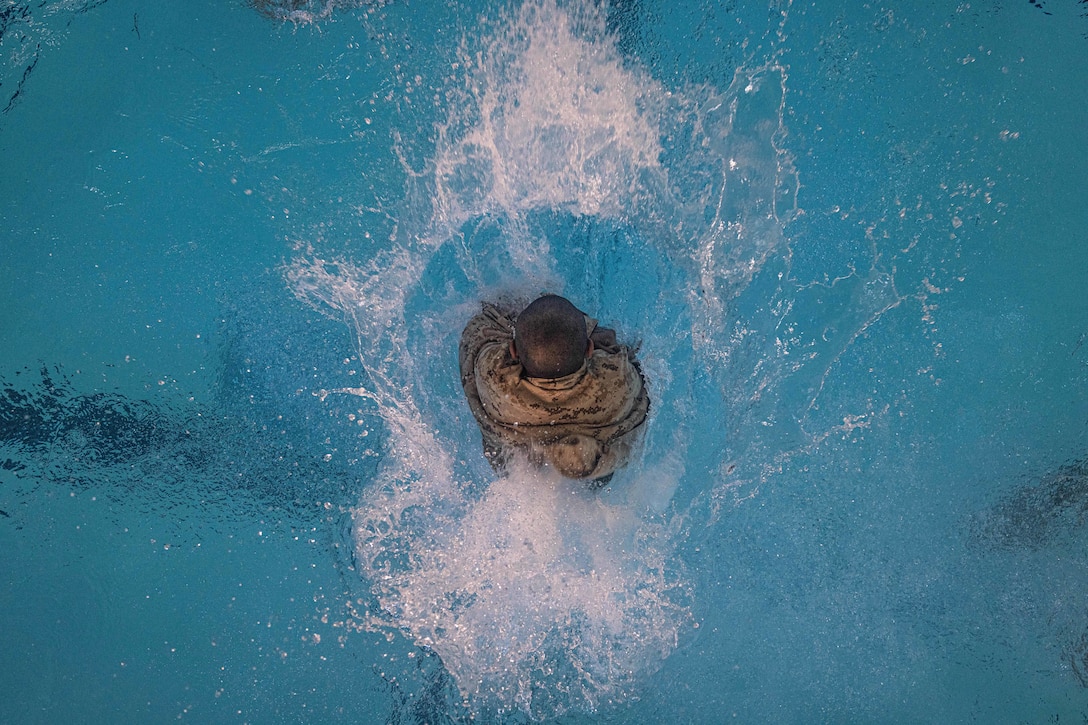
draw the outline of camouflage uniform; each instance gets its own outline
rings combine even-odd
[[[482,312],[472,318],[463,332],[459,350],[461,381],[471,410],[481,429],[485,454],[494,469],[502,474],[514,449],[522,451],[536,465],[550,464],[563,475],[575,479],[593,478],[605,483],[614,471],[624,465],[649,408],[649,400],[634,352],[621,345],[595,342],[595,350],[580,370],[556,380],[526,377],[521,364],[510,355],[510,344],[514,330],[514,317],[485,302]],[[592,334],[598,323],[587,316],[587,334]]]

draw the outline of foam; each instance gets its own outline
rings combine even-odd
[[[564,208],[578,215],[623,215],[644,171],[658,169],[661,146],[655,112],[665,91],[643,71],[625,65],[613,43],[602,39],[603,21],[596,8],[577,7],[563,12],[551,1],[524,4],[501,22],[505,28],[474,53],[463,47],[462,60],[472,81],[450,100],[458,109],[474,109],[465,128],[466,115],[458,111],[442,126],[434,165],[438,195],[436,214],[456,222],[496,212],[515,217],[532,208]]]
[[[309,25],[328,20],[336,11],[355,8],[378,8],[387,4],[388,0],[250,0],[249,5],[266,17],[299,25]]]
[[[347,324],[366,376],[355,392],[374,401],[390,432],[380,471],[354,512],[357,563],[379,606],[366,619],[370,628],[395,627],[440,656],[473,713],[520,712],[539,719],[637,697],[640,684],[660,667],[691,626],[691,588],[679,552],[692,514],[672,501],[685,472],[692,416],[683,406],[696,364],[714,365],[735,341],[725,323],[726,301],[743,289],[767,257],[783,244],[782,217],[792,212],[791,167],[779,147],[785,76],[777,65],[740,72],[726,93],[703,87],[670,92],[618,51],[598,8],[528,2],[485,25],[490,30],[460,46],[460,79],[447,94],[448,113],[438,126],[435,155],[423,172],[406,169],[412,183],[390,245],[366,262],[327,261],[310,247],[289,265],[286,280],[300,298]],[[560,269],[571,256],[598,254],[551,223],[563,217],[609,220],[613,227],[638,230],[648,251],[626,251],[625,265],[645,265],[667,278],[680,268],[684,285],[662,285],[629,318],[647,334],[645,364],[653,400],[645,450],[601,492],[525,467],[497,480],[481,456],[479,434],[459,390],[455,351],[461,328],[482,300],[502,291],[518,296],[579,283]],[[678,317],[689,320],[694,333],[675,335],[658,323]]]
[[[588,710],[629,695],[640,678],[655,668],[674,647],[688,615],[684,604],[688,595],[682,578],[666,564],[671,546],[668,527],[646,523],[628,507],[607,505],[579,484],[524,469],[491,483],[482,498],[464,508],[427,502],[428,509],[413,521],[414,497],[399,491],[375,490],[356,511],[357,559],[372,575],[378,600],[397,624],[409,626],[417,643],[437,650],[464,694],[478,707],[499,711],[515,709],[548,717],[572,707]],[[390,565],[390,554],[410,557],[412,565],[402,568]],[[565,690],[564,702],[554,703],[554,689]],[[416,533],[404,539],[404,526],[409,520]]]

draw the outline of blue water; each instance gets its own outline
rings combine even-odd
[[[0,340],[0,613],[0,720],[7,722],[935,722],[1078,722],[1088,715],[1088,214],[1085,205],[1088,10],[1083,2],[920,4],[584,3],[144,2],[58,0],[0,7]],[[653,404],[640,455],[600,493],[530,470],[495,480],[456,380],[456,338],[481,299],[530,296],[558,290],[640,347]]]

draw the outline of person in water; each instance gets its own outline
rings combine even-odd
[[[607,484],[616,470],[625,464],[648,412],[649,400],[639,365],[632,349],[617,343],[615,331],[601,327],[564,297],[547,294],[531,303],[517,315],[487,303],[465,326],[459,348],[461,380],[470,409],[481,429],[485,456],[498,474],[504,474],[514,452],[520,452],[535,466],[550,466],[569,479],[592,479],[599,485]]]

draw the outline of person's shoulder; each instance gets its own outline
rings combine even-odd
[[[638,365],[634,358],[632,351],[626,345],[616,345],[607,349],[596,348],[590,359],[590,370],[596,377],[627,376],[632,371],[638,372]]]
[[[484,302],[479,311],[469,319],[464,328],[463,337],[481,334],[493,336],[512,336],[514,327],[511,316],[495,305]]]
[[[508,315],[494,305],[484,303],[480,311],[469,319],[462,333],[459,346],[459,361],[464,375],[472,369],[483,352],[492,346],[505,349],[513,335],[513,324]]]

